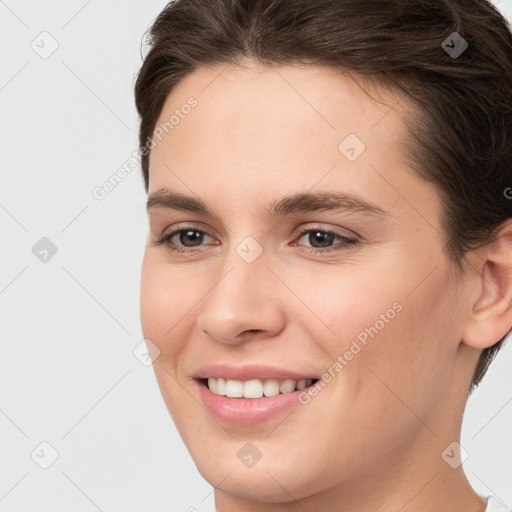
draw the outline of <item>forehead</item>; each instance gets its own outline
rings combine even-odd
[[[175,125],[172,135],[186,134],[187,126],[194,122],[194,130],[203,129],[196,136],[215,136],[217,145],[232,147],[232,141],[226,139],[223,129],[239,133],[237,141],[245,143],[253,141],[282,144],[294,134],[291,143],[307,136],[317,145],[322,138],[330,146],[333,140],[341,139],[348,133],[355,133],[361,140],[369,142],[383,134],[387,136],[390,129],[398,135],[405,136],[405,130],[400,116],[406,114],[411,115],[412,106],[402,93],[358,78],[354,73],[350,74],[319,66],[264,66],[248,63],[241,66],[228,65],[197,69],[182,79],[174,88],[166,100],[157,124],[165,123],[173,112],[179,112],[192,96],[198,103],[183,119],[180,115],[180,129]],[[361,89],[358,84],[370,90],[372,99]],[[193,121],[183,122],[188,117]]]
[[[348,193],[368,192],[383,205],[393,203],[397,195],[409,194],[409,201],[426,199],[421,195],[432,193],[429,185],[419,180],[406,160],[404,148],[408,135],[404,122],[405,116],[414,116],[415,108],[403,92],[360,82],[370,93],[371,97],[353,80],[358,77],[327,68],[315,66],[265,66],[245,62],[243,66],[225,65],[197,69],[179,82],[167,98],[156,126],[165,127],[150,154],[150,192],[167,186],[189,194],[191,190],[208,199],[220,190],[208,188],[223,185],[223,197],[242,204],[256,193],[271,196],[273,190],[286,188],[290,193],[308,190],[316,186],[341,189]]]

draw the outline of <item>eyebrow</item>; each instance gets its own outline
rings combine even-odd
[[[390,214],[386,210],[353,194],[339,192],[321,191],[319,192],[305,192],[283,197],[270,203],[266,209],[269,215],[273,217],[285,216],[295,213],[302,213],[322,211],[337,210],[366,214],[374,216],[384,216]],[[147,211],[159,208],[163,208],[191,212],[199,214],[216,216],[210,210],[205,202],[198,198],[191,197],[178,192],[168,190],[164,188],[149,194],[146,206]]]

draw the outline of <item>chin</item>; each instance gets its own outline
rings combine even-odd
[[[233,468],[233,464],[219,465],[213,465],[207,464],[202,466],[196,463],[197,468],[204,479],[214,487],[227,494],[246,500],[269,503],[284,503],[307,497],[306,488],[303,482],[292,478],[293,473],[291,469],[283,472],[273,463],[268,468],[264,466],[247,469]],[[279,476],[282,472],[283,476]]]

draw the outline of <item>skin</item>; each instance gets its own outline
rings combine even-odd
[[[204,200],[213,216],[159,207],[149,209],[149,229],[141,280],[141,316],[143,332],[161,351],[153,365],[164,400],[180,434],[203,477],[214,487],[217,512],[273,511],[407,512],[448,509],[482,512],[487,504],[470,486],[461,467],[454,469],[440,456],[453,441],[459,441],[461,420],[473,373],[481,350],[501,339],[512,323],[510,303],[512,274],[510,225],[493,243],[469,254],[466,273],[458,280],[443,249],[444,240],[440,222],[441,202],[437,191],[413,172],[401,145],[407,138],[403,117],[414,115],[414,106],[397,93],[381,89],[378,102],[368,97],[350,78],[321,67],[264,67],[249,63],[200,69],[185,77],[168,96],[158,123],[165,121],[193,95],[199,104],[156,144],[150,155],[149,194],[165,188]],[[203,408],[190,376],[198,367],[214,362],[274,364],[301,372],[322,375],[365,329],[396,303],[403,307],[312,400],[262,424],[241,427],[219,423]],[[285,195],[313,191],[352,193],[386,210],[382,217],[340,210],[290,214],[277,219],[268,215],[267,206]],[[335,231],[360,240],[352,247],[334,238],[330,252],[311,252],[317,239],[297,231],[300,226]],[[155,238],[178,228],[206,231],[199,245],[186,245],[175,235],[173,244],[190,252],[178,254],[155,242]],[[364,142],[366,150],[351,163],[337,147],[351,132]],[[251,235],[264,251],[250,265],[236,253],[237,244]],[[244,467],[236,453],[250,440],[263,454],[253,468]]]

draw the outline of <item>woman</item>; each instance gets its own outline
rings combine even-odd
[[[459,445],[463,412],[468,396],[481,380],[512,326],[512,94],[512,36],[506,22],[492,5],[483,0],[461,2],[373,0],[177,0],[163,10],[150,30],[150,48],[136,81],[136,103],[141,119],[140,142],[150,228],[142,271],[141,316],[144,335],[159,354],[153,364],[166,405],[202,476],[215,488],[216,511],[435,511],[494,512],[505,510],[496,498],[476,494],[461,467],[469,452]]]

